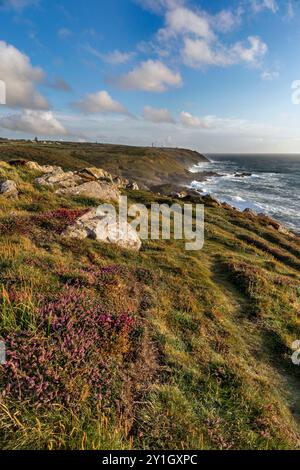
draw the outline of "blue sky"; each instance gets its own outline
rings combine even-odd
[[[292,102],[292,83],[300,79],[300,2],[296,0],[116,0],[105,1],[92,0],[0,0],[0,79],[6,84],[6,105],[0,105],[0,136],[28,138],[35,136],[43,138],[151,145],[185,146],[205,152],[300,152],[300,132],[299,128],[300,106]]]

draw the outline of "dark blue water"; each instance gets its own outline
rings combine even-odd
[[[215,171],[223,175],[220,177],[213,177],[202,183],[196,182],[196,173],[193,185],[206,193],[212,194],[219,199],[232,205],[242,210],[248,207],[259,213],[265,213],[277,219],[300,234],[300,219],[299,215],[300,205],[300,155],[207,155],[211,162],[199,164],[198,169],[202,171]],[[235,178],[235,173],[250,172],[252,176]]]

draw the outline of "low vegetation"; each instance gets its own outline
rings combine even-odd
[[[198,252],[184,251],[184,241],[147,241],[139,254],[91,240],[70,240],[61,236],[64,228],[98,201],[84,198],[56,195],[53,190],[39,187],[34,183],[35,173],[23,167],[14,167],[2,162],[0,166],[0,177],[17,181],[20,193],[19,198],[11,200],[0,197],[0,337],[7,344],[7,364],[0,367],[0,442],[3,449],[300,449],[300,370],[291,363],[291,344],[300,337],[299,307],[300,293],[300,241],[235,211],[210,204],[206,206],[206,232],[204,249]],[[0,151],[0,159],[26,158],[44,163],[62,163],[60,151],[69,154],[71,169],[83,162],[80,148],[74,156],[67,146],[48,149],[32,144],[26,154],[9,151],[7,142]],[[152,201],[160,202],[163,197],[147,192],[127,191],[130,201],[148,204]],[[84,163],[97,163],[86,156]]]
[[[141,185],[150,186],[168,182],[175,183],[190,181],[189,168],[200,161],[207,161],[205,157],[196,152],[183,149],[173,149],[145,147],[133,147],[120,145],[98,144],[50,143],[40,144],[24,142],[0,140],[0,160],[10,161],[16,159],[23,159],[32,160],[42,164],[58,165],[66,169],[78,170],[90,166],[95,166],[103,168],[116,175],[135,180]]]

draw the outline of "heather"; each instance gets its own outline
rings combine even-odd
[[[4,366],[3,397],[17,400],[37,408],[60,404],[76,410],[80,405],[81,400],[90,399],[96,403],[102,400],[111,388],[111,383],[115,364],[111,364],[114,347],[119,355],[126,353],[128,338],[134,327],[135,319],[125,312],[116,316],[103,311],[97,297],[89,295],[85,291],[65,286],[62,292],[57,298],[47,302],[40,300],[36,313],[36,328],[32,331],[25,331],[24,326],[20,332],[15,324],[14,331],[2,334],[7,348],[7,364]]]
[[[182,241],[145,241],[139,253],[90,240],[74,240],[63,237],[64,229],[100,201],[55,195],[53,190],[38,187],[34,181],[36,174],[23,167],[11,167],[2,163],[1,176],[18,180],[20,191],[19,199],[3,201],[0,197],[0,336],[7,344],[7,364],[0,367],[0,447],[4,449],[300,449],[300,421],[299,368],[291,363],[292,342],[300,338],[299,318],[300,296],[300,239],[277,231],[263,220],[252,219],[231,208],[224,208],[205,200],[205,246],[200,252],[186,252]],[[67,154],[66,167],[77,168],[83,164],[79,156],[97,163],[95,148],[78,146],[73,162],[71,144],[60,145],[59,154]],[[181,201],[145,191],[126,191],[130,201],[140,203]],[[41,163],[53,163],[57,158],[55,146],[45,152],[38,144],[31,150]],[[7,154],[7,160],[16,152],[12,145]],[[140,157],[128,153],[128,161]],[[107,164],[113,159],[112,155],[105,160]],[[115,165],[122,159],[118,153]]]

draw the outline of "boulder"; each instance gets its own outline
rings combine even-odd
[[[197,181],[204,181],[208,178],[215,177],[221,177],[225,175],[218,173],[214,171],[202,171],[200,167],[199,169],[195,169],[191,172],[194,174],[197,174]]]
[[[40,165],[36,162],[32,161],[29,161],[25,163],[25,167],[33,171],[40,172],[46,174],[62,171],[62,170],[60,167],[47,165]]]
[[[185,191],[187,192],[187,196],[200,196],[203,191],[200,189],[196,189],[198,190],[191,188],[189,188]]]
[[[115,184],[118,188],[122,189],[126,189],[129,184],[130,184],[129,180],[128,180],[124,178],[119,177],[115,177],[114,179],[113,177],[113,184]]]
[[[0,194],[6,197],[9,197],[14,198],[18,197],[18,190],[17,186],[15,182],[11,180],[7,180],[1,183],[0,184]]]
[[[71,171],[65,172],[59,167],[54,167],[53,172],[47,173],[43,176],[36,179],[36,183],[43,186],[53,187],[54,186],[59,186],[62,188],[70,188],[82,183],[83,181],[77,174]]]
[[[112,179],[111,175],[103,170],[95,168],[90,168],[77,172],[65,172],[61,167],[48,167],[51,171],[36,179],[36,183],[42,186],[52,187],[56,187],[56,194],[61,194],[78,195],[110,201],[118,201],[120,194],[118,186],[112,183]],[[29,165],[33,169],[38,169],[39,165]],[[40,171],[45,171],[47,167],[40,167]]]
[[[72,186],[64,189],[60,189],[56,191],[56,194],[67,195],[77,195],[109,201],[118,201],[121,194],[120,194],[119,190],[115,185],[104,182],[96,181],[90,181],[92,182],[87,182],[76,186]]]
[[[41,166],[36,162],[32,161],[27,161],[29,162],[26,162],[24,166],[30,170],[40,172],[42,172]]]
[[[257,215],[254,211],[249,208],[246,208],[243,212],[245,215],[251,218],[256,218],[257,216]]]
[[[252,176],[252,173],[244,172],[240,173],[235,173],[235,175],[233,175],[237,178],[241,178],[250,177]]]
[[[81,170],[77,172],[78,175],[85,180],[90,181],[94,181],[101,180],[109,182],[113,181],[112,175],[106,171],[100,168],[92,167],[88,168],[86,168]]]
[[[182,198],[184,201],[189,202],[195,204],[202,204],[204,203],[203,196],[201,193],[201,190],[196,190],[192,188],[187,188],[185,192],[186,192],[186,196]]]
[[[188,195],[186,191],[177,192],[175,191],[170,193],[170,197],[179,199],[183,199],[187,197],[187,195]]]
[[[75,225],[69,226],[62,236],[84,240],[82,239],[90,238],[105,243],[110,243],[130,250],[139,251],[142,245],[141,241],[136,231],[127,223],[123,226],[120,227],[118,220],[116,222],[112,215],[108,215],[96,209],[93,209],[76,220]]]
[[[295,236],[290,230],[279,222],[264,214],[259,214],[258,216],[261,222],[269,226],[269,227],[274,229],[280,233],[293,237]]]
[[[204,196],[203,195],[203,200],[205,204],[215,207],[221,207],[222,205],[222,203],[220,201],[209,194]]]
[[[227,210],[235,210],[235,208],[231,205],[225,202],[223,202],[222,205],[223,208]]]
[[[128,184],[127,183],[126,189],[137,191],[139,191],[139,187],[137,183],[136,182],[132,182]]]

